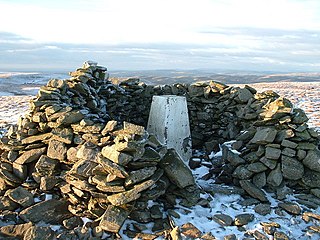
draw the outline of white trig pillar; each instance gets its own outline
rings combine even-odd
[[[153,96],[149,117],[148,122],[147,131],[151,134],[155,135],[160,142],[168,148],[174,148],[183,160],[187,166],[190,158],[192,157],[192,147],[190,130],[188,112],[187,103],[186,98],[182,96],[168,95],[163,95],[161,96]]]

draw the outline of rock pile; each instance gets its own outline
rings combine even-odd
[[[166,202],[166,207],[174,207],[176,197],[181,198],[186,206],[194,205],[200,196],[190,170],[184,163],[174,149],[167,149],[145,131],[144,127],[127,122],[120,123],[111,119],[106,109],[106,100],[99,95],[100,87],[108,84],[105,79],[105,69],[89,62],[72,74],[70,80],[50,80],[47,85],[41,88],[35,100],[31,102],[30,113],[24,118],[1,139],[0,151],[1,157],[0,182],[0,209],[6,216],[14,213],[19,216],[19,221],[35,223],[40,222],[55,224],[62,222],[67,230],[81,225],[83,217],[95,220],[91,226],[95,237],[101,237],[103,233],[118,233],[125,220],[129,218],[141,223],[157,222],[155,230],[160,231],[170,228],[167,217],[160,212],[161,201]],[[34,199],[48,193],[53,194],[53,199],[37,203]],[[68,239],[69,232],[59,233],[58,239]],[[16,230],[22,226],[15,225],[10,227]],[[8,234],[5,229],[0,232]],[[36,233],[42,230],[37,228]]]
[[[107,69],[92,62],[86,62],[82,68],[70,73],[71,78],[65,80],[51,79],[46,86],[41,87],[37,96],[30,104],[30,112],[18,122],[17,127],[12,127],[1,140],[0,147],[1,162],[0,177],[0,209],[5,217],[11,220],[19,217],[9,229],[0,232],[17,231],[26,232],[27,222],[35,223],[41,221],[49,223],[58,223],[62,221],[66,229],[77,229],[77,234],[92,234],[97,237],[101,237],[103,233],[117,233],[127,217],[141,223],[153,221],[155,231],[169,228],[169,222],[160,209],[173,207],[176,197],[182,198],[181,204],[187,206],[197,204],[199,199],[199,191],[195,185],[192,174],[173,149],[167,149],[145,131],[153,95],[177,95],[187,97],[193,148],[208,153],[217,152],[223,143],[223,160],[212,162],[212,172],[207,177],[213,177],[214,172],[218,175],[216,182],[238,185],[253,197],[263,202],[268,200],[261,188],[279,193],[286,187],[296,188],[320,198],[320,167],[319,134],[305,124],[308,119],[302,110],[294,108],[291,103],[274,92],[268,91],[260,93],[248,86],[243,88],[231,87],[214,81],[156,86],[147,85],[134,78],[130,78],[118,84],[109,81]],[[96,220],[90,224],[91,231],[75,228],[81,225],[81,216]],[[47,235],[54,234],[50,230],[32,225],[36,234],[44,231]],[[73,230],[60,233],[59,239],[67,239]],[[43,200],[45,194],[52,194],[52,199]],[[135,232],[127,228],[127,234],[133,237]],[[196,167],[197,162],[191,161],[189,166]],[[139,230],[142,226],[135,225],[135,230]],[[43,212],[47,213],[45,217],[38,215]]]

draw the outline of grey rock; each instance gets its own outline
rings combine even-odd
[[[282,156],[281,161],[282,159],[281,170],[284,178],[291,180],[296,180],[301,179],[304,173],[304,168],[303,164],[299,161],[293,158],[288,157],[286,156]]]
[[[304,174],[302,178],[302,182],[307,186],[311,188],[316,188],[320,186],[320,173],[316,171],[311,170],[307,168],[305,168],[305,170]]]
[[[0,227],[0,233],[4,235],[6,239],[10,237],[17,237],[13,239],[19,239],[23,238],[28,231],[33,227],[32,223],[23,223],[25,224],[9,225]]]
[[[130,155],[126,153],[117,151],[115,147],[116,146],[106,146],[102,148],[101,152],[103,156],[120,165],[124,166],[128,164],[132,159],[133,161],[133,156]]]
[[[33,194],[28,191],[20,186],[14,189],[7,190],[5,194],[7,196],[13,201],[17,203],[23,207],[28,207],[32,205],[34,203]]]
[[[271,213],[271,205],[269,204],[259,204],[254,207],[255,212],[259,214],[264,216]]]
[[[97,161],[105,170],[111,174],[116,176],[120,178],[125,178],[129,176],[129,175],[123,167],[115,163],[104,157],[100,154],[99,153],[97,160]]]
[[[252,183],[251,184],[250,180],[240,180],[239,182],[241,187],[251,196],[254,198],[258,199],[263,202],[267,202],[268,201],[266,197],[264,192],[258,188]]]
[[[308,151],[308,153],[306,157],[304,158],[303,163],[306,166],[314,171],[320,172],[320,150],[316,149],[317,150],[312,150]]]
[[[261,162],[270,169],[274,169],[277,165],[277,160],[267,159],[266,157],[262,157],[259,161]]]
[[[70,125],[74,123],[80,122],[84,117],[83,113],[77,110],[73,111],[67,112],[59,117],[56,121],[59,127],[60,126],[66,126]]]
[[[217,214],[213,215],[212,219],[216,222],[222,226],[231,226],[233,222],[233,218],[228,215],[224,214]]]
[[[236,216],[235,215],[234,224],[237,226],[241,226],[246,225],[254,220],[254,214],[244,213],[245,214],[240,214]]]
[[[292,141],[285,139],[281,142],[281,146],[286,147],[293,149],[297,148],[298,144]]]
[[[248,179],[252,177],[254,173],[248,170],[246,166],[242,165],[241,165],[237,167],[234,171],[232,175],[234,177],[240,179]]]
[[[61,160],[62,161],[66,159],[67,151],[68,150],[65,144],[65,143],[55,140],[50,140],[48,145],[47,156],[53,159]]]
[[[245,103],[249,101],[249,98],[250,100],[253,96],[253,95],[248,89],[244,88],[240,89],[238,91],[238,97],[241,103]]]
[[[272,143],[274,140],[277,134],[277,130],[276,130],[272,128],[258,128],[257,131],[254,136],[251,140],[251,143],[256,144],[263,144]]]
[[[125,184],[124,182],[125,187],[127,187],[142,181],[152,176],[155,172],[157,168],[155,167],[147,167],[135,171],[131,171],[129,174],[129,175],[125,180]]]
[[[277,187],[281,185],[279,184],[281,184],[283,180],[283,176],[282,176],[280,164],[278,164],[276,168],[270,172],[268,176],[267,177],[267,183],[274,187]]]
[[[301,208],[298,204],[286,202],[282,202],[284,203],[279,203],[278,206],[286,211],[291,214],[295,215],[299,215],[301,212]]]
[[[284,148],[281,153],[283,153],[281,154],[289,157],[295,157],[296,155],[296,151],[290,148]]]
[[[11,211],[17,209],[19,206],[16,202],[12,201],[9,197],[5,196],[0,196],[0,210],[4,211],[5,210],[9,210]]]
[[[19,217],[26,222],[31,222],[36,223],[42,221],[46,223],[56,224],[60,224],[63,220],[71,217],[72,216],[70,212],[68,210],[68,205],[69,205],[66,201],[62,200],[58,200],[52,199],[53,200],[49,200],[37,203],[25,209],[20,212]],[[42,214],[45,213],[47,214]]]
[[[54,239],[55,235],[53,230],[50,227],[46,226],[36,226],[29,228],[29,229],[25,234],[23,240],[49,240]]]
[[[154,219],[152,219],[150,211],[145,211],[139,210],[137,211],[132,211],[130,214],[130,219],[131,219],[137,222],[142,223],[147,223],[152,221]]]
[[[104,214],[102,215],[101,220],[99,224],[99,227],[104,230],[109,232],[113,232],[117,233],[121,228],[124,222],[127,218],[129,214],[129,211],[128,211],[123,208],[110,205],[109,205]]]
[[[83,224],[83,223],[82,219],[78,216],[73,216],[73,217],[63,220],[63,226],[67,229],[73,229],[79,226],[82,226]]]
[[[254,162],[256,163],[252,163],[247,166],[247,169],[252,172],[257,173],[259,173],[267,170],[267,168],[263,163],[259,162]]]
[[[168,149],[167,153],[165,155],[160,162],[160,167],[163,168],[166,174],[170,180],[180,188],[184,188],[191,185],[195,185],[194,180],[191,170],[187,167],[183,161],[174,149]]]
[[[269,159],[273,159],[275,160],[279,159],[281,154],[281,150],[276,148],[270,147],[266,147],[265,157]]]
[[[255,174],[252,179],[253,184],[259,188],[263,188],[266,185],[267,181],[266,174],[265,172],[262,172]]]
[[[25,152],[19,157],[15,160],[15,163],[23,165],[24,164],[32,162],[39,159],[40,156],[45,153],[46,149],[47,148],[41,148],[37,149],[33,149]]]
[[[285,233],[276,231],[274,234],[274,240],[289,240],[290,239]]]

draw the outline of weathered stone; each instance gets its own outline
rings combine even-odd
[[[185,165],[183,161],[180,157],[175,151],[174,149],[169,149],[167,153],[165,155],[160,162],[160,165],[164,170],[169,179],[180,188],[185,188],[185,187],[190,185],[194,185],[194,179],[192,174],[189,168]]]
[[[274,169],[277,165],[277,160],[267,159],[266,157],[262,157],[259,161],[261,162],[270,169]]]
[[[251,143],[256,144],[263,144],[272,143],[274,140],[277,134],[277,130],[276,130],[272,128],[258,128],[257,131],[254,136],[252,140],[251,138]]]
[[[106,134],[111,132],[115,130],[117,125],[117,121],[111,120],[113,121],[108,121],[104,128],[101,132],[101,133],[104,137]]]
[[[74,111],[67,112],[59,117],[56,121],[59,127],[60,126],[67,126],[74,123],[79,122],[84,118],[84,114],[79,111],[76,110]]]
[[[52,190],[54,188],[58,181],[56,177],[52,176],[45,176],[40,178],[40,190],[47,191]]]
[[[303,163],[306,166],[314,171],[320,172],[320,150],[316,149],[318,150],[313,150],[308,151],[308,153],[306,157],[304,158]]]
[[[272,186],[277,187],[282,183],[283,177],[281,171],[281,169],[280,164],[278,164],[276,168],[270,172],[268,176],[267,177],[267,183],[271,185]]]
[[[213,215],[212,219],[216,222],[222,226],[231,226],[233,222],[233,218],[228,215],[224,214],[217,214]]]
[[[126,153],[117,151],[115,147],[116,146],[107,146],[102,148],[101,152],[103,156],[120,165],[124,166],[128,164],[132,159],[133,161],[133,156],[130,155]]]
[[[301,209],[299,205],[294,203],[284,202],[283,203],[279,203],[278,206],[283,209],[287,211],[289,213],[295,215],[299,215],[301,213]]]
[[[56,140],[62,142],[66,144],[71,144],[73,140],[73,132],[71,128],[61,128],[63,129],[57,128],[52,130],[52,138],[50,139]]]
[[[245,88],[242,88],[238,90],[238,98],[241,103],[247,103],[249,100],[250,99],[254,96],[253,95],[249,90]]]
[[[254,173],[248,170],[246,166],[242,165],[241,165],[237,167],[234,171],[232,175],[234,177],[240,179],[248,179],[252,177]]]
[[[237,166],[245,163],[245,160],[242,158],[240,156],[229,149],[228,148],[227,146],[223,146],[222,149],[223,147],[223,155],[222,157],[229,162],[230,162],[231,165],[236,167]]]
[[[34,149],[24,152],[22,155],[15,160],[15,163],[23,165],[24,164],[32,162],[39,159],[40,156],[45,153],[46,149],[45,146],[44,148]]]
[[[302,178],[303,183],[307,185],[308,187],[312,188],[316,188],[320,186],[320,173],[315,171],[313,171],[307,168],[305,168],[305,172]]]
[[[28,191],[25,189],[19,186],[20,187],[6,191],[5,195],[7,196],[13,201],[19,204],[23,207],[28,207],[32,205],[34,203],[33,194]]]
[[[240,180],[239,182],[241,187],[251,196],[254,198],[256,198],[263,202],[264,202],[268,201],[266,197],[264,192],[258,188],[248,180]]]
[[[271,213],[271,208],[270,204],[259,204],[254,207],[255,212],[259,214],[264,216]]]
[[[286,147],[293,149],[297,148],[298,144],[294,142],[290,141],[286,139],[285,139],[281,142],[281,146]]]
[[[21,143],[25,145],[40,141],[46,140],[50,138],[53,135],[50,133],[43,133],[45,134],[41,134],[33,136],[28,137],[21,140]]]
[[[113,232],[118,233],[121,228],[124,222],[127,218],[129,214],[129,211],[128,211],[123,208],[115,206],[109,205],[107,209],[103,215],[102,214],[101,220],[99,224],[99,227],[104,230],[109,232]]]
[[[25,221],[26,222],[31,222],[36,223],[42,221],[46,223],[56,224],[60,224],[63,220],[71,217],[72,216],[70,212],[68,210],[68,204],[66,201],[62,200],[58,200],[52,199],[53,200],[49,200],[37,203],[27,208],[20,212],[19,217]],[[45,213],[47,214],[42,214]]]
[[[257,173],[263,172],[263,171],[267,170],[267,168],[263,163],[259,162],[254,162],[256,163],[252,163],[247,166],[247,169],[252,172]]]
[[[54,174],[57,168],[59,163],[58,160],[53,159],[46,156],[47,155],[42,155],[38,161],[37,162],[35,166],[36,171],[40,173],[41,175],[45,176]]]
[[[255,174],[252,179],[253,184],[259,188],[263,188],[266,185],[267,181],[266,174],[265,172],[262,172]]]
[[[197,239],[201,237],[202,236],[202,232],[195,226],[191,223],[185,223],[180,227],[180,231],[182,235],[188,239]]]
[[[279,159],[281,154],[281,150],[276,148],[270,147],[266,147],[265,157],[269,159],[273,159],[275,160]]]
[[[73,216],[73,217],[63,220],[63,226],[67,229],[73,229],[79,226],[83,225],[83,222],[81,218],[77,216]]]
[[[129,174],[129,178],[128,176],[125,180],[125,186],[127,187],[142,181],[148,178],[154,174],[157,168],[155,167],[148,167],[134,171],[131,171]]]
[[[25,233],[23,240],[49,240],[54,239],[55,235],[53,230],[48,226],[35,226],[31,228]]]
[[[263,233],[259,232],[261,231],[255,230],[253,233],[254,238],[258,240],[269,240],[268,236],[267,236]]]
[[[123,127],[124,131],[125,131],[131,134],[135,134],[138,135],[143,136],[147,133],[146,132],[143,126],[141,126],[134,124],[124,121],[123,123]]]
[[[281,161],[282,159],[281,170],[284,178],[291,180],[296,180],[301,179],[304,173],[304,168],[303,164],[299,161],[293,158],[282,156]]]
[[[120,178],[125,178],[129,176],[129,175],[123,167],[115,163],[104,157],[100,154],[99,153],[97,160],[98,163],[101,164],[104,169],[111,174],[116,176]]]
[[[0,196],[0,210],[10,210],[10,211],[14,210],[20,206],[16,203],[17,202],[12,201],[9,197],[5,196]]]
[[[66,159],[67,151],[68,150],[65,144],[65,143],[55,140],[50,140],[48,145],[47,156],[53,159],[61,160],[62,161]]]
[[[12,170],[13,174],[22,180],[25,180],[27,177],[27,166],[25,165],[18,164],[14,162],[12,165]]]
[[[79,161],[75,163],[70,171],[75,173],[81,176],[88,177],[93,175],[93,171],[98,164],[98,163],[88,160],[79,160]]]
[[[241,226],[246,225],[254,220],[254,214],[244,213],[245,214],[240,214],[236,216],[235,215],[234,224],[237,226]]]
[[[12,225],[9,225],[0,227],[0,233],[5,236],[5,239],[11,237],[17,237],[14,239],[19,239],[23,238],[30,229],[33,228],[32,222],[31,224],[30,222],[28,223]]]
[[[286,234],[282,232],[277,232],[277,230],[274,234],[274,240],[289,240],[289,238]]]
[[[130,219],[131,219],[137,222],[142,223],[148,223],[152,221],[151,215],[150,211],[136,210],[138,211],[132,211],[130,214]]]
[[[231,234],[224,236],[224,238],[222,239],[227,240],[237,240],[237,238],[235,234]]]

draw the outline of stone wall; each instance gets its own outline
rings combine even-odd
[[[71,78],[66,80],[52,79],[45,86],[41,87],[36,97],[30,104],[30,111],[1,139],[0,148],[1,161],[0,178],[0,210],[9,210],[22,209],[19,216],[25,221],[32,221],[34,211],[45,211],[32,201],[35,196],[42,193],[54,193],[57,199],[52,206],[68,208],[70,212],[51,218],[56,221],[69,217],[70,213],[76,216],[88,216],[100,219],[97,226],[108,232],[117,232],[125,219],[129,216],[140,221],[150,221],[152,215],[147,203],[149,199],[156,200],[160,197],[164,198],[167,206],[174,206],[174,199],[178,196],[185,199],[180,203],[188,206],[197,203],[199,192],[194,184],[191,172],[183,164],[175,152],[162,147],[143,130],[147,123],[151,103],[153,95],[174,95],[185,96],[187,100],[192,134],[193,148],[207,153],[216,152],[223,148],[223,161],[213,162],[213,171],[220,173],[217,181],[239,185],[251,196],[262,201],[267,201],[262,188],[274,191],[285,186],[308,191],[320,195],[319,134],[307,126],[307,117],[301,109],[295,109],[289,101],[270,91],[259,93],[251,87],[240,88],[230,87],[214,81],[156,86],[147,85],[134,78],[128,79],[118,84],[114,84],[108,80],[106,69],[88,61],[82,68],[70,73]],[[158,219],[162,228],[169,223]],[[60,199],[68,199],[68,205]],[[132,207],[132,202],[140,203]]]

